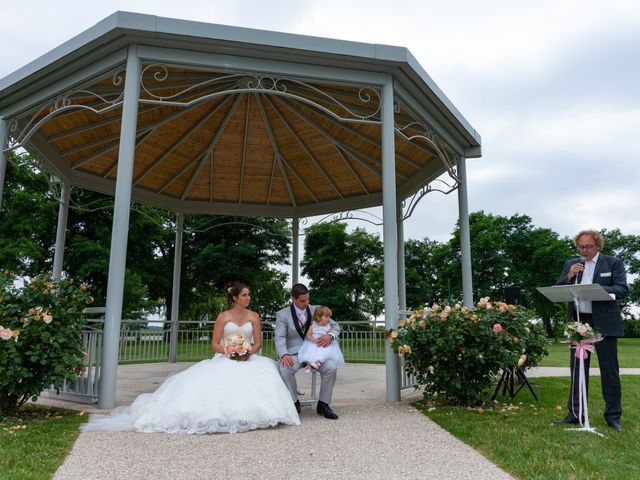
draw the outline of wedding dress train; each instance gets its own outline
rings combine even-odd
[[[88,423],[81,426],[81,431],[100,430],[125,430],[132,429],[142,432],[158,432],[192,434],[219,432],[240,432],[273,426],[278,424],[299,425],[300,421],[291,397],[280,376],[275,362],[269,358],[253,355],[246,361],[231,360],[218,353],[212,359],[204,360],[183,371],[168,378],[155,392],[140,395],[130,406],[117,408],[108,416],[93,414]],[[239,332],[249,338],[253,335],[250,321],[240,326],[232,322],[226,322],[223,332],[223,337]]]

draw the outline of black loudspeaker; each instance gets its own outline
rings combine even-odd
[[[504,292],[506,304],[517,305],[522,305],[522,293],[520,287],[513,285],[511,286],[505,287]]]

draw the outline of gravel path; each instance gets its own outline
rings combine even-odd
[[[184,480],[241,478],[246,479],[274,479],[301,478],[305,480],[362,479],[473,479],[475,480],[512,478],[470,447],[461,442],[409,405],[410,401],[420,398],[419,392],[404,391],[402,403],[385,403],[384,365],[346,364],[339,373],[332,406],[340,416],[339,421],[329,421],[317,415],[311,407],[303,407],[301,427],[281,427],[235,434],[220,434],[191,436],[126,432],[91,432],[81,433],[70,454],[55,476],[55,480],[112,480],[125,479]],[[129,404],[139,393],[155,390],[163,379],[191,364],[163,364],[120,366],[118,404]],[[526,371],[529,377],[552,376],[569,376],[569,368],[540,368]],[[309,375],[299,378],[300,388],[309,393]],[[621,374],[640,374],[640,369],[621,369]],[[96,411],[95,405],[90,406],[75,404],[76,408]],[[60,401],[42,399],[43,403],[61,405]],[[599,375],[598,369],[591,369],[590,375]],[[75,406],[65,402],[67,408]]]
[[[150,434],[132,432],[87,432],[80,435],[70,455],[55,475],[54,480],[128,480],[132,479],[177,480],[204,480],[237,478],[248,479],[273,479],[302,478],[306,480],[359,479],[475,479],[508,479],[512,478],[470,447],[455,438],[405,402],[394,404],[354,406],[335,408],[341,419],[332,421],[319,417],[311,407],[305,407],[301,415],[302,427],[280,427],[236,434],[188,435]]]

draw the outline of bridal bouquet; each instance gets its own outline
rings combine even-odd
[[[239,333],[235,333],[225,337],[223,348],[225,356],[230,359],[242,361],[248,359],[250,355],[251,345],[248,339]]]

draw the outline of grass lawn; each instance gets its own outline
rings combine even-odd
[[[640,368],[640,339],[636,338],[620,338],[618,341],[618,356],[621,368]],[[567,343],[555,342],[550,345],[549,351],[549,355],[542,360],[539,366],[544,367],[569,367],[569,348]],[[598,367],[597,355],[593,354],[591,362],[591,368]]]
[[[569,378],[531,378],[540,399],[536,403],[527,389],[523,389],[511,403],[499,404],[497,408],[482,411],[453,408],[422,409],[427,416],[519,479],[640,479],[640,463],[638,459],[638,439],[640,435],[640,401],[640,376],[622,376],[624,414],[622,420],[624,430],[621,434],[608,428],[602,418],[603,404],[600,392],[600,378],[590,378],[591,400],[589,407],[591,424],[608,437],[601,438],[587,432],[568,432],[551,422],[564,416]],[[0,424],[0,480],[13,480],[50,479],[66,457],[79,433],[79,425],[87,419],[75,411],[27,405],[17,418],[4,418]],[[620,367],[640,367],[640,339],[619,339]],[[568,366],[568,345],[556,342],[550,349],[550,355],[542,361],[541,366]],[[355,354],[361,347],[361,342],[348,342],[343,350],[350,350]],[[269,356],[274,355],[272,342],[266,342],[263,353]],[[592,366],[598,366],[595,357]],[[189,352],[184,344],[184,353]]]
[[[433,408],[419,407],[427,416],[518,479],[571,480],[595,479],[599,480],[640,479],[640,463],[638,459],[638,439],[640,435],[640,410],[637,405],[640,394],[640,376],[622,376],[622,383],[624,414],[622,418],[623,432],[619,433],[607,427],[602,415],[603,407],[599,377],[591,377],[590,382],[590,399],[589,408],[591,425],[607,437],[603,439],[591,433],[566,431],[563,426],[554,425],[553,421],[564,417],[568,388],[568,378],[537,378],[533,379],[540,401],[535,401],[528,390],[521,391],[512,402],[501,403],[494,409],[483,410],[446,407]]]
[[[27,405],[22,408],[17,417],[4,418],[0,423],[0,480],[39,480],[52,478],[56,470],[63,462],[69,452],[79,433],[79,425],[86,421],[86,417],[76,411],[42,407],[35,405]]]

